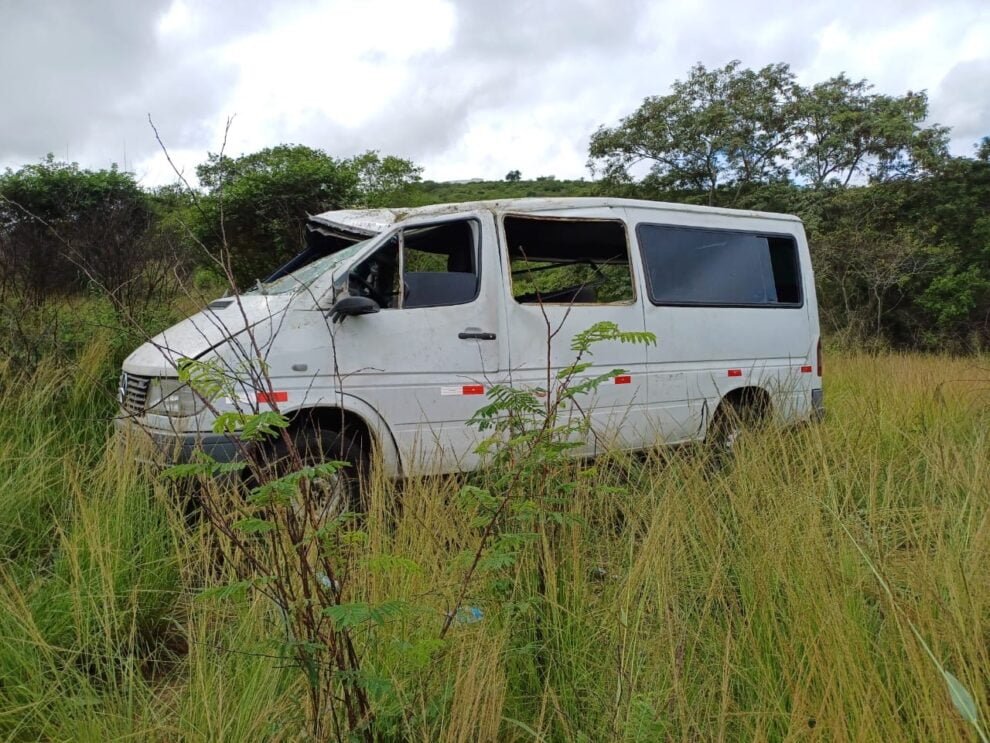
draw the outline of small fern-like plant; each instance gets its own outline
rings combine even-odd
[[[568,520],[564,509],[558,507],[576,490],[577,482],[560,477],[577,450],[598,434],[592,427],[590,414],[580,403],[603,384],[627,372],[619,367],[603,373],[591,374],[594,345],[606,342],[656,344],[655,334],[644,331],[623,331],[613,322],[602,321],[574,335],[569,346],[575,358],[559,370],[547,369],[547,386],[526,389],[496,384],[487,392],[487,402],[468,422],[488,434],[477,449],[489,461],[484,488],[470,483],[460,491],[459,505],[476,513],[472,523],[481,530],[479,544],[466,561],[453,607],[447,611],[439,634],[442,638],[449,630],[477,574],[493,574],[496,589],[527,546],[536,543],[543,534]]]

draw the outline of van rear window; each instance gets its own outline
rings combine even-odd
[[[646,272],[649,297],[654,304],[665,305],[752,306],[802,306],[802,295],[796,242],[793,237],[723,230],[713,230],[660,225],[642,224],[636,228]]]

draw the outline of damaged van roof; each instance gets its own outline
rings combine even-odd
[[[490,211],[495,214],[528,212],[532,213],[601,207],[663,209],[674,212],[721,214],[800,222],[797,217],[783,214],[630,199],[595,197],[566,197],[562,198],[530,198],[495,200],[439,204],[410,208],[349,209],[330,211],[308,217],[311,223],[367,237],[381,233],[395,224],[411,217],[428,216],[440,216],[455,213],[477,211]]]

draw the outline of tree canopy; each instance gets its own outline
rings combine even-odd
[[[910,90],[901,95],[879,94],[867,80],[852,80],[843,73],[807,87],[798,83],[788,65],[780,63],[749,71],[736,61],[712,70],[699,63],[665,95],[651,96],[615,126],[602,126],[590,137],[589,168],[603,176],[602,187],[613,194],[795,213],[805,221],[817,277],[823,328],[852,342],[882,342],[905,346],[985,346],[990,340],[990,140],[983,138],[973,158],[951,157],[947,151],[948,128],[929,123],[927,94]]]
[[[858,175],[873,183],[929,172],[946,158],[947,129],[939,126],[923,126],[929,110],[925,92],[894,96],[871,93],[872,86],[865,81],[852,82],[843,74],[807,88],[799,85],[788,65],[780,62],[753,71],[734,61],[720,68],[709,69],[700,63],[694,66],[685,80],[675,80],[668,95],[647,97],[639,108],[612,127],[602,126],[590,137],[589,166],[614,183],[629,183],[637,167],[647,169],[645,180],[659,189],[688,190],[704,195],[708,203],[731,203],[746,187],[786,181],[820,187],[832,182],[848,186]]]
[[[94,171],[80,168],[76,163],[58,162],[49,154],[44,161],[0,174],[0,274],[4,287],[14,284],[32,296],[41,297],[77,291],[93,281],[114,294],[129,294],[140,288],[135,281],[151,251],[149,231],[154,221],[150,197],[137,185],[132,174],[113,168]]]
[[[307,215],[340,208],[359,206],[381,206],[402,195],[404,190],[419,180],[421,169],[407,160],[370,151],[350,159],[335,159],[322,150],[302,145],[283,144],[236,158],[212,154],[197,169],[197,176],[207,192],[196,226],[198,239],[212,252],[217,253],[225,240],[231,253],[231,266],[240,284],[268,275],[274,267],[289,259],[301,249]]]

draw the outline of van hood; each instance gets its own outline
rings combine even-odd
[[[257,329],[256,343],[263,348],[271,339],[272,327],[278,327],[277,319],[286,311],[292,295],[249,295],[214,300],[206,308],[155,336],[139,347],[124,360],[123,369],[129,373],[145,376],[174,376],[179,359],[198,358],[252,327]]]

